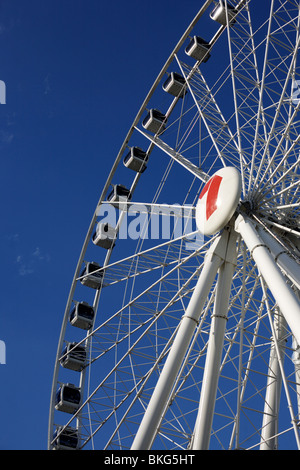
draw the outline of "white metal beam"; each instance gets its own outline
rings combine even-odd
[[[299,302],[291,288],[287,284],[285,278],[278,268],[274,259],[270,252],[269,248],[265,242],[260,238],[254,225],[247,216],[239,215],[236,221],[235,227],[242,237],[250,252],[260,272],[279,307],[299,345],[300,343],[300,306]]]
[[[230,292],[234,270],[236,265],[236,241],[237,235],[234,231],[229,237],[226,259],[219,270],[216,294],[210,332],[208,343],[208,347],[203,378],[200,400],[198,414],[196,421],[192,445],[192,450],[208,450],[210,441],[218,382],[219,378],[227,319]]]
[[[260,450],[278,450],[278,420],[282,380],[282,376],[280,366],[280,360],[283,364],[284,358],[285,334],[285,321],[278,311],[276,317],[274,320],[274,331],[276,336],[273,340],[270,350],[268,376],[265,398],[265,402],[263,418],[261,438]],[[277,352],[281,353],[279,359],[277,353]],[[276,347],[276,341],[278,346]]]
[[[258,233],[260,237],[266,244],[270,250],[274,257],[276,262],[280,268],[284,271],[287,277],[296,285],[299,290],[300,288],[300,266],[295,259],[290,256],[288,251],[269,233],[260,226],[258,228]]]
[[[178,331],[160,376],[145,413],[131,448],[133,450],[145,450],[150,449],[157,433],[162,419],[166,411],[175,381],[198,323],[201,313],[218,270],[226,256],[228,244],[228,232],[224,231],[215,241],[206,255],[203,267],[196,286],[186,311],[179,326]]]

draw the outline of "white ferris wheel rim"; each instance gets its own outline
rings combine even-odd
[[[65,311],[58,348],[53,380],[49,420],[48,447],[52,448],[67,431],[78,447],[95,444],[97,436],[113,421],[105,440],[105,448],[149,449],[152,445],[197,449],[208,448],[212,441],[221,448],[276,448],[281,435],[292,433],[296,448],[300,448],[298,429],[299,386],[298,345],[300,341],[300,307],[295,292],[299,287],[299,225],[295,219],[299,205],[299,136],[296,118],[300,102],[292,98],[298,75],[297,63],[299,7],[296,1],[270,0],[268,17],[253,32],[250,9],[255,0],[232,1],[234,17],[229,4],[210,0],[205,2],[171,54],[142,105],[123,143],[102,192],[81,251]],[[102,273],[110,286],[125,284],[124,302],[73,344],[69,350],[63,352],[63,345],[70,343],[70,308],[76,302],[75,291],[83,279],[89,277],[81,271],[99,216],[99,211],[115,178],[125,151],[136,135],[148,143],[149,167],[152,149],[158,149],[171,159],[164,175],[166,182],[174,164],[193,179],[188,192],[195,192],[195,181],[201,187],[223,168],[236,167],[240,175],[241,201],[237,204],[236,196],[216,234],[190,251],[182,248],[188,234],[172,235],[170,241],[160,241],[150,248],[143,248],[143,240],[137,242],[135,252],[116,261],[112,260],[113,246],[103,252],[103,261],[96,272]],[[168,121],[165,129],[153,133],[141,125],[141,121],[171,66],[175,66],[184,79],[192,104],[183,111],[185,97],[174,96],[164,117]],[[220,23],[201,58],[185,64],[180,55],[188,38],[195,31],[198,23],[213,4],[225,15],[225,24]],[[68,384],[62,362],[77,346],[87,347],[88,354],[83,369],[66,373],[78,377],[77,389],[83,396],[78,407],[57,409],[55,401],[57,387]],[[229,63],[215,83],[209,85],[200,66],[225,36],[228,49]],[[233,113],[225,118],[218,102],[220,94],[225,93],[229,84],[233,95]],[[280,428],[278,382],[284,390],[289,425]],[[106,356],[112,360],[112,351],[116,358],[96,384],[92,375],[93,370]],[[197,122],[199,126],[199,161],[188,157]],[[265,383],[252,384],[255,365],[260,359],[267,367],[259,371],[265,378]],[[157,190],[152,201],[138,201],[151,207],[162,206],[159,196],[164,186]],[[123,201],[116,227],[116,239],[129,203]],[[94,296],[93,309],[97,312],[104,287],[101,283]],[[130,187],[130,195],[134,194],[143,173],[136,172]],[[137,288],[139,277],[149,275],[149,285],[143,290]],[[173,125],[177,132],[176,146],[165,137]],[[241,423],[244,414],[254,429],[245,431]],[[259,406],[248,392],[246,385],[253,388],[253,395],[263,397]],[[235,386],[222,392],[225,381],[235,382]],[[188,196],[178,208],[192,207]],[[230,429],[228,441],[223,441],[223,428]],[[258,66],[259,52],[264,49],[264,61]],[[135,312],[142,312],[140,323],[135,323]],[[188,123],[184,132],[180,129],[185,115]],[[263,39],[259,28],[265,29],[269,34]],[[203,370],[203,377],[198,379],[194,372]],[[190,394],[193,389],[200,395],[195,399]],[[256,422],[258,413],[262,416],[259,428]],[[218,402],[224,402],[227,408],[218,408]],[[130,374],[130,379],[124,381],[124,374]],[[230,399],[235,392],[235,405]],[[219,337],[217,347],[212,340]],[[150,277],[160,271],[157,279]],[[177,107],[182,110],[176,118]],[[111,389],[112,397],[106,398]]]

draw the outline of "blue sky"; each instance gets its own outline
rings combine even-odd
[[[191,0],[168,2],[157,0],[103,2],[97,0],[0,0],[0,79],[6,83],[6,104],[0,105],[1,223],[1,270],[2,304],[0,319],[0,339],[6,343],[6,365],[0,365],[1,382],[0,401],[0,449],[45,449],[47,444],[47,423],[53,368],[62,317],[70,285],[83,240],[100,193],[116,155],[141,103],[169,54],[199,8],[199,2]]]

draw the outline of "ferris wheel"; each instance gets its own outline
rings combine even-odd
[[[79,257],[63,319],[54,371],[49,418],[48,447],[58,449],[271,449],[300,448],[300,317],[299,294],[300,277],[299,164],[300,140],[300,80],[299,47],[300,5],[298,0],[233,0],[229,2],[206,0],[181,38],[155,81],[126,136],[101,194]]]

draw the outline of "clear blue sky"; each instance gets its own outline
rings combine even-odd
[[[1,283],[0,340],[5,341],[7,354],[6,365],[0,365],[0,449],[45,449],[47,444],[47,423],[53,368],[61,323],[69,289],[83,240],[100,193],[119,148],[141,103],[169,54],[201,5],[195,0],[164,2],[160,0],[135,0],[107,2],[99,0],[0,0],[0,77],[6,84],[6,105],[0,105],[1,223]]]

